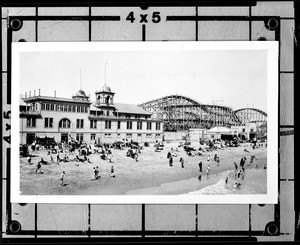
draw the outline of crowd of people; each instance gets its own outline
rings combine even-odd
[[[143,146],[134,141],[128,141],[124,142],[115,142],[111,144],[104,144],[90,145],[82,143],[78,144],[61,143],[51,147],[44,147],[35,143],[35,142],[27,147],[33,151],[46,150],[50,160],[41,158],[36,163],[35,174],[45,174],[42,168],[42,165],[69,163],[78,166],[83,163],[97,164],[99,162],[91,162],[90,157],[91,154],[99,155],[99,158],[109,163],[113,163],[113,151],[127,148],[125,156],[132,158],[135,162],[139,162],[139,155],[142,154]],[[188,165],[189,157],[200,157],[198,165],[201,176],[204,170],[208,177],[216,168],[221,166],[221,158],[218,154],[213,152],[210,148],[207,150],[201,145],[197,149],[188,145],[181,144],[175,148],[172,147],[167,153],[168,162],[170,167],[173,167],[174,162],[174,158],[178,157],[180,166],[183,170]],[[234,161],[234,188],[240,188],[245,175],[246,157],[241,157],[238,167],[237,161]],[[94,166],[92,164],[91,168],[92,176],[91,180],[97,180],[101,178],[100,169],[98,165]],[[165,147],[162,143],[157,142],[154,144],[155,150],[153,151],[162,151]],[[65,186],[65,181],[66,171],[61,172],[60,186]],[[110,164],[110,170],[105,172],[110,172],[110,177],[116,178],[114,165]],[[257,159],[255,155],[251,155],[250,158],[249,165],[252,165]],[[30,165],[34,164],[32,155],[28,155],[27,161]],[[229,181],[229,176],[225,180],[225,184],[228,185]],[[244,148],[245,153],[250,153],[248,149]],[[144,144],[144,148],[150,144]],[[181,150],[177,148],[183,148]]]
[[[99,155],[100,160],[107,160],[107,162],[112,163],[113,161],[113,154],[112,150],[115,149],[120,150],[127,146],[128,149],[125,156],[133,158],[138,163],[138,157],[142,152],[143,147],[136,142],[127,140],[124,142],[117,141],[111,144],[107,143],[90,145],[84,143],[72,142],[66,143],[64,142],[50,146],[43,146],[38,144],[34,141],[31,145],[25,145],[21,146],[26,149],[28,153],[27,156],[27,161],[29,165],[34,165],[33,158],[39,158],[38,155],[39,155],[37,151],[41,151],[46,150],[47,154],[49,157],[49,161],[46,161],[42,156],[36,163],[35,174],[42,174],[46,173],[42,169],[42,165],[48,165],[55,164],[59,165],[62,163],[74,163],[76,167],[83,163],[89,163],[93,164],[90,160],[89,155],[94,154]],[[93,167],[93,171],[92,180],[100,179],[100,169],[98,165]],[[59,187],[65,186],[65,177],[66,173],[64,170],[61,174]],[[110,177],[115,178],[115,170],[113,165],[111,165],[110,172]],[[36,155],[29,154],[30,150],[32,154],[34,152],[38,154]],[[145,146],[149,146],[149,143],[143,145]]]

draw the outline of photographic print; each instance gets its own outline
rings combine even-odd
[[[278,169],[278,42],[232,42],[223,42],[128,42],[62,43],[33,43],[21,42],[12,44],[12,126],[11,197],[13,202],[94,203],[277,203]]]

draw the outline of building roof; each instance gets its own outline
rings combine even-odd
[[[207,132],[212,133],[231,133],[231,130],[229,128],[221,126],[216,126],[212,128],[207,131]]]
[[[138,114],[146,115],[150,115],[152,114],[146,111],[140,107],[136,105],[132,104],[116,103],[114,103],[114,105],[118,113]],[[96,110],[98,109],[94,104],[91,106],[91,110]]]
[[[19,105],[22,106],[26,106],[26,104],[23,99],[24,95],[20,95],[19,100]]]
[[[63,102],[67,102],[80,103],[91,104],[91,102],[86,100],[77,99],[73,98],[63,98],[48,96],[32,96],[34,97],[26,98],[27,99],[23,98],[23,100],[26,102],[31,102],[43,100],[52,101]]]

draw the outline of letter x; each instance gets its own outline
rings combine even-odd
[[[148,14],[140,14],[141,19],[140,22],[141,23],[146,22],[144,23],[148,23],[147,18]]]

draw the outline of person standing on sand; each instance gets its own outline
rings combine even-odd
[[[111,177],[115,178],[114,169],[112,165],[111,168],[111,172],[110,177]]]
[[[61,160],[58,152],[57,154],[57,162],[60,162]]]
[[[202,161],[200,161],[199,165],[198,163],[199,169],[199,171],[202,172]]]
[[[173,158],[174,157],[170,156],[169,161],[169,166],[173,166]]]
[[[37,165],[36,174],[39,170],[40,173],[42,173],[41,168],[41,162],[39,161]]]
[[[228,175],[225,180],[225,184],[227,187],[228,181]]]
[[[63,171],[61,175],[60,181],[61,179],[60,186],[62,186],[64,185],[64,183],[65,171]]]
[[[240,165],[243,171],[244,171],[244,167],[246,158],[244,157],[242,157],[240,163]]]
[[[214,156],[214,160],[217,161],[217,157],[218,157],[216,153]]]
[[[184,168],[184,159],[181,157],[179,161],[181,162],[181,167]]]
[[[167,158],[168,160],[171,156],[171,154],[170,150],[167,154]]]
[[[217,166],[219,166],[220,162],[220,158],[218,157],[216,158]]]
[[[235,173],[238,169],[238,166],[236,162],[233,163],[235,167]]]
[[[207,167],[207,175],[211,174],[210,173],[211,168],[209,164]]]

